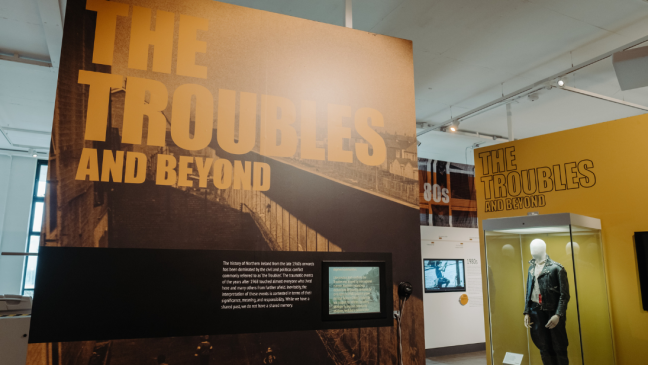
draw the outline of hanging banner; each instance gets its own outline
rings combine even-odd
[[[53,125],[45,214],[30,333],[29,363],[65,365],[170,364],[396,364],[398,345],[393,310],[399,308],[396,287],[402,280],[422,289],[416,186],[416,141],[412,45],[409,41],[208,0],[68,1]],[[417,288],[404,309],[402,340],[405,365],[424,364],[422,293]]]
[[[475,167],[471,165],[419,158],[418,160],[419,188],[420,226],[432,226],[477,228],[477,209],[474,176]]]

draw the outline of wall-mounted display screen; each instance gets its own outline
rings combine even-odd
[[[635,232],[635,243],[637,258],[639,278],[640,289],[642,296],[642,303],[644,311],[648,311],[648,232]]]
[[[388,309],[385,303],[385,276],[385,267],[384,262],[345,261],[347,262],[323,262],[323,312],[325,319],[354,319],[373,318],[385,315]]]
[[[427,293],[459,291],[466,291],[464,260],[462,259],[424,259],[425,291]]]
[[[357,267],[359,266],[347,267],[334,267],[328,267],[329,273],[329,301],[328,312],[332,315],[336,314],[365,313],[376,313],[380,312],[380,278],[379,267],[375,266]]]

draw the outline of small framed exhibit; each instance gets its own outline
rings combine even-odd
[[[322,261],[322,318],[326,321],[361,320],[389,318],[392,308],[390,303],[391,297],[387,293],[386,270],[386,263],[382,261]]]
[[[465,272],[465,266],[464,259],[424,259],[424,277],[425,293],[452,292],[459,292],[466,291]]]

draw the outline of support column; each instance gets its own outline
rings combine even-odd
[[[509,102],[508,104],[506,104],[507,121],[508,133],[508,137],[509,141],[513,141],[514,139],[513,126],[512,116],[511,105]]]
[[[353,28],[352,11],[352,0],[345,0],[346,4],[345,9],[345,27],[352,28]]]

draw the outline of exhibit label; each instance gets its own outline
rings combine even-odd
[[[392,299],[391,253],[251,251],[158,249],[109,249],[66,247],[42,247],[39,253],[45,259],[37,275],[41,285],[38,300],[34,302],[30,339],[31,343],[58,341],[82,341],[111,338],[146,338],[184,335],[222,334],[310,330],[336,328],[393,326],[391,311],[382,315],[376,295]],[[323,282],[322,264],[324,260],[340,262],[374,260],[385,263],[387,284],[383,293],[376,290],[377,279],[370,268],[357,268],[363,272],[340,271],[339,275],[331,276],[334,287]],[[362,321],[325,320],[322,316],[322,290],[330,290],[336,293],[331,299],[337,312],[377,312],[376,317]],[[76,297],[74,307],[60,302],[59,298],[72,296],[80,291],[85,294]],[[354,306],[338,309],[339,305],[350,303]],[[141,262],[147,262],[146,270],[141,270]],[[106,286],[111,288],[110,295],[106,295]],[[84,271],[84,276],[75,275]]]

